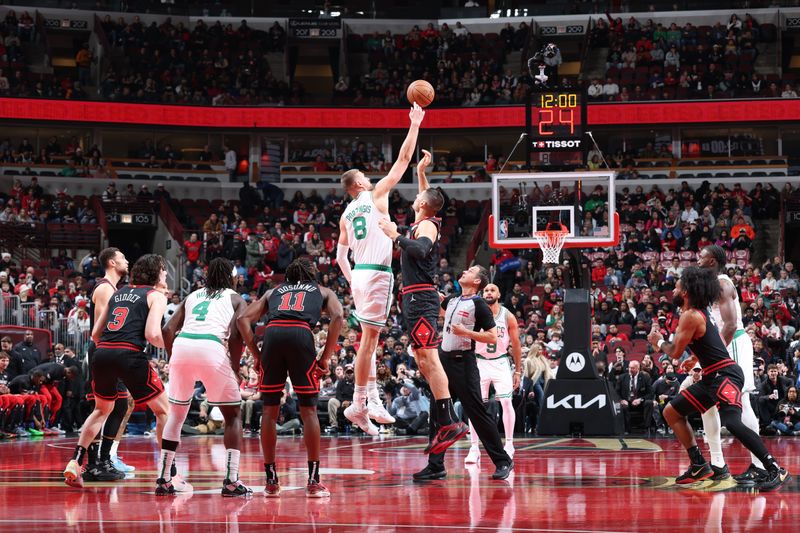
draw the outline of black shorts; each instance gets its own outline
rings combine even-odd
[[[136,404],[141,404],[153,399],[164,391],[164,386],[156,373],[150,365],[148,356],[144,353],[121,349],[98,348],[94,353],[91,365],[93,378],[92,383],[93,394],[97,398],[109,401],[127,397],[127,392],[120,395],[119,385],[120,380],[127,389]]]
[[[93,340],[90,340],[88,345],[87,352],[89,371],[89,381],[93,381],[91,371],[94,354],[97,348]],[[130,396],[127,388],[121,379],[117,381],[117,399],[124,399]],[[86,399],[89,401],[94,401],[94,393],[91,392],[86,395]]]
[[[264,336],[261,355],[262,371],[260,390],[264,405],[279,405],[283,390],[289,377],[300,404],[304,406],[316,405],[319,388],[319,381],[313,374],[316,364],[316,351],[313,334],[306,323],[298,321],[293,323],[267,325]]]
[[[681,391],[670,403],[681,415],[688,416],[695,412],[703,413],[712,407],[719,405],[732,407],[742,410],[742,389],[744,382],[744,376],[740,367],[731,360],[732,364],[708,376],[704,376],[702,380]]]
[[[404,319],[406,331],[409,332],[412,347],[425,349],[436,348],[440,345],[441,339],[438,325],[441,303],[438,292],[431,286],[427,285],[404,287],[402,293],[402,314]]]

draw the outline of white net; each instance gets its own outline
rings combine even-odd
[[[543,263],[552,264],[558,264],[560,253],[565,240],[568,235],[568,231],[538,231],[533,234],[538,243],[543,255]]]

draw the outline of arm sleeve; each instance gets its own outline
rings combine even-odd
[[[337,263],[343,274],[346,280],[350,283],[351,281],[351,269],[348,256],[349,246],[338,244],[337,247],[337,252],[336,257]]]
[[[487,303],[481,298],[475,298],[475,331],[483,330],[486,331],[496,327],[492,312]]]
[[[447,297],[440,303],[442,309],[446,309],[450,301],[451,301],[453,297],[452,295]]]
[[[416,240],[401,236],[398,236],[396,241],[400,248],[406,251],[409,255],[411,257],[415,259],[423,259],[430,251],[433,245],[432,241],[426,237],[421,237]]]

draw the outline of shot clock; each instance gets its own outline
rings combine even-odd
[[[584,137],[584,128],[586,124],[586,101],[584,93],[579,90],[533,90],[530,94],[526,111],[526,121],[529,143],[529,152],[536,159],[540,158],[535,154],[555,152],[571,152],[584,154],[580,158],[585,162],[586,141]]]

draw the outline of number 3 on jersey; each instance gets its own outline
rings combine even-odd
[[[367,233],[367,229],[366,220],[362,215],[358,217],[354,218],[352,223],[353,225],[354,235],[357,240],[362,240],[366,237]]]
[[[119,307],[114,310],[112,314],[114,318],[107,323],[107,329],[110,331],[119,331],[124,325],[129,312],[129,309],[125,307]]]

